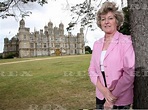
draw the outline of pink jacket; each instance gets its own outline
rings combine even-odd
[[[115,105],[119,106],[123,105],[127,105],[133,103],[133,85],[134,79],[135,73],[134,75],[135,63],[135,55],[132,44],[131,37],[118,32],[117,30],[107,50],[104,60],[103,64],[104,64],[105,75],[107,84],[107,87],[111,90],[113,95],[117,97],[118,99],[115,103]],[[92,56],[90,63],[89,70],[88,68],[90,78],[92,83],[95,85],[96,85],[97,81],[98,78],[103,85],[104,85],[104,82],[102,74],[100,70],[100,57],[103,46],[104,40],[104,38],[101,38],[101,39],[95,42],[94,44]],[[97,97],[102,100],[104,97],[100,91],[96,88],[96,97]]]

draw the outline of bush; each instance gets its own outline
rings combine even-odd
[[[3,57],[1,53],[0,55],[0,59],[4,58]]]
[[[85,54],[90,54],[90,52],[89,51],[85,51]]]
[[[5,58],[5,59],[14,58],[16,55],[16,53],[9,53]]]
[[[89,46],[85,46],[85,54],[90,54],[92,53],[92,51],[90,47]],[[89,52],[90,53],[88,53],[88,52]]]

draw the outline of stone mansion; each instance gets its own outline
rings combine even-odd
[[[68,35],[64,35],[64,26],[61,22],[59,25],[59,27],[53,27],[53,23],[52,22],[48,22],[48,26],[44,26],[44,32],[42,28],[40,31],[38,31],[30,32],[30,28],[25,27],[25,22],[23,18],[20,22],[18,32],[15,37],[11,38],[11,40],[7,39],[9,38],[4,38],[4,46],[3,57],[5,57],[9,55],[10,54],[14,54],[16,58],[17,57],[24,58],[24,57],[28,57],[47,56],[51,56],[68,55],[81,54],[85,54],[85,46],[83,29],[81,28],[80,27],[80,32],[75,36],[71,34],[71,32],[68,33]]]

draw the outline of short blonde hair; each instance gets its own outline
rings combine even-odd
[[[117,30],[119,30],[122,25],[124,21],[124,15],[122,11],[118,11],[118,7],[117,7],[115,2],[110,2],[108,1],[103,3],[101,8],[98,10],[97,15],[97,23],[98,27],[102,28],[101,27],[101,15],[104,15],[108,13],[109,12],[115,13],[114,14],[116,19],[117,25]]]

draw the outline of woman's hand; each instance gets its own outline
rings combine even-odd
[[[108,88],[103,86],[100,81],[101,80],[97,80],[97,85],[96,86],[103,95],[105,98],[107,103],[108,101],[109,104],[109,106],[111,102],[112,103],[114,104],[115,103],[117,99],[111,92]],[[107,105],[108,105],[108,104],[107,104]]]
[[[113,103],[109,102],[106,101],[104,104],[104,110],[111,110],[113,107]]]
[[[117,99],[118,98],[113,95],[112,94],[108,88],[104,87],[103,92],[102,90],[102,94],[103,94],[105,98],[108,103],[115,103]]]
[[[113,106],[117,99],[116,97],[112,95],[112,94],[109,90],[108,88],[104,88],[104,90],[103,94],[106,100],[106,102],[104,104],[104,109],[106,110],[110,110],[114,107]]]

